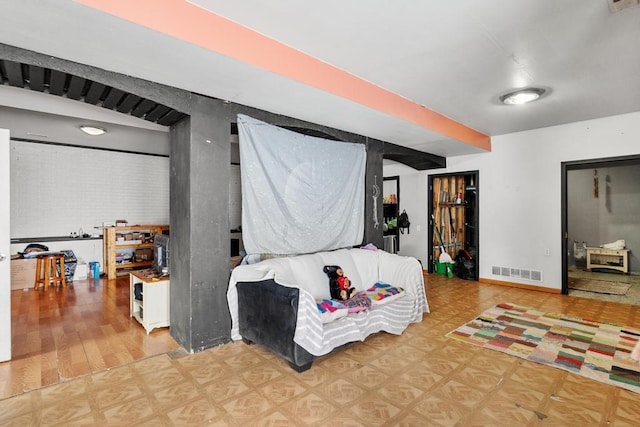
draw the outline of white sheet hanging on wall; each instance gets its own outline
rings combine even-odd
[[[244,115],[238,115],[238,122],[242,191],[242,220],[243,242],[247,253],[290,254],[309,253],[358,245],[362,243],[364,228],[364,192],[366,153],[364,144],[340,142],[304,135],[271,125]]]

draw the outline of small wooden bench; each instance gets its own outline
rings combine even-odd
[[[628,274],[628,249],[615,250],[596,247],[587,247],[586,250],[587,266],[587,270],[591,271],[594,268],[603,268],[616,270]]]

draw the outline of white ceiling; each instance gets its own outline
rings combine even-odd
[[[454,2],[395,0],[328,0],[316,3],[292,0],[244,1],[194,0],[193,4],[220,15],[474,129],[492,136],[636,111],[640,111],[640,6],[611,14],[606,0],[458,0]],[[0,42],[215,97],[357,133],[438,155],[451,156],[481,152],[478,148],[446,137],[425,127],[308,85],[99,11],[70,0],[0,1]],[[511,89],[536,85],[549,91],[540,101],[524,106],[503,106],[497,97]],[[163,1],[140,0],[150,9],[162,8]],[[0,105],[7,105],[8,96],[0,96]]]

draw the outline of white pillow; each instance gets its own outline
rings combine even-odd
[[[295,285],[301,289],[303,289],[310,293],[316,299],[331,298],[330,293],[329,280],[327,276],[323,271],[323,261],[321,257],[316,254],[308,254],[288,258],[290,263],[291,271]]]
[[[316,254],[321,257],[323,263],[320,269],[321,273],[324,265],[336,265],[342,268],[344,275],[348,277],[351,283],[351,287],[353,287],[358,291],[364,290],[366,287],[363,283],[358,270],[351,255],[349,250],[345,249],[335,250],[337,251],[323,252]],[[329,280],[326,274],[325,274],[327,290],[329,287]]]
[[[365,249],[360,249],[356,248],[349,251],[359,273],[363,288],[367,288],[379,280],[379,270],[378,272],[379,255],[378,251],[374,251]]]

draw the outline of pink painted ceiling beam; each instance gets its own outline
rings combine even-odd
[[[331,65],[220,16],[183,0],[74,0],[79,3],[212,51],[261,68],[277,74],[415,124],[450,138],[490,151],[491,147],[490,137],[434,111]]]

